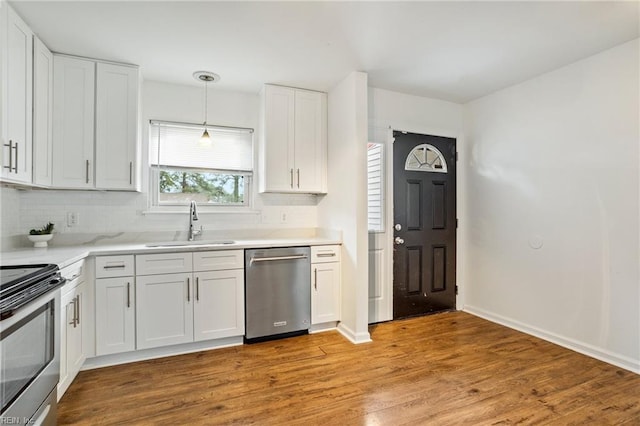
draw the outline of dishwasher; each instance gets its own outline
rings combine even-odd
[[[311,301],[311,280],[310,247],[291,247],[285,248],[251,249],[245,250],[245,314],[246,322],[245,342],[249,343],[261,341],[307,333],[310,325]]]

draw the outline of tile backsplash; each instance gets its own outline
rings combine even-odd
[[[184,213],[165,213],[149,212],[147,194],[141,193],[94,191],[33,190],[17,190],[9,188],[2,188],[0,193],[2,201],[2,250],[29,245],[25,237],[30,229],[42,227],[48,222],[55,223],[55,232],[63,238],[54,239],[51,245],[61,244],[65,241],[72,241],[68,234],[82,234],[87,237],[93,234],[140,233],[157,231],[170,232],[186,232],[188,225],[188,207],[184,207]],[[199,225],[203,225],[205,232],[214,231],[218,234],[223,231],[255,229],[294,228],[317,228],[317,203],[316,196],[299,194],[256,194],[253,208],[249,212],[233,213],[208,213],[201,208]],[[68,214],[75,214],[78,223],[70,226],[68,219]]]

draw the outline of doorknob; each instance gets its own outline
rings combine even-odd
[[[399,237],[395,237],[394,241],[396,245],[399,245],[404,244],[404,239],[403,239]]]

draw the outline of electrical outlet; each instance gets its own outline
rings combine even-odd
[[[281,212],[281,223],[286,223],[287,221],[287,213],[283,212]]]
[[[78,225],[79,219],[79,214],[76,212],[67,212],[67,226],[70,227],[74,227]]]

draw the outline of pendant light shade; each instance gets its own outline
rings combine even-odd
[[[196,80],[204,82],[204,112],[203,133],[198,143],[199,145],[204,146],[212,146],[212,141],[208,132],[207,127],[208,95],[207,91],[208,83],[212,82],[216,82],[220,80],[220,76],[214,73],[207,71],[198,71],[194,72],[193,76]]]

